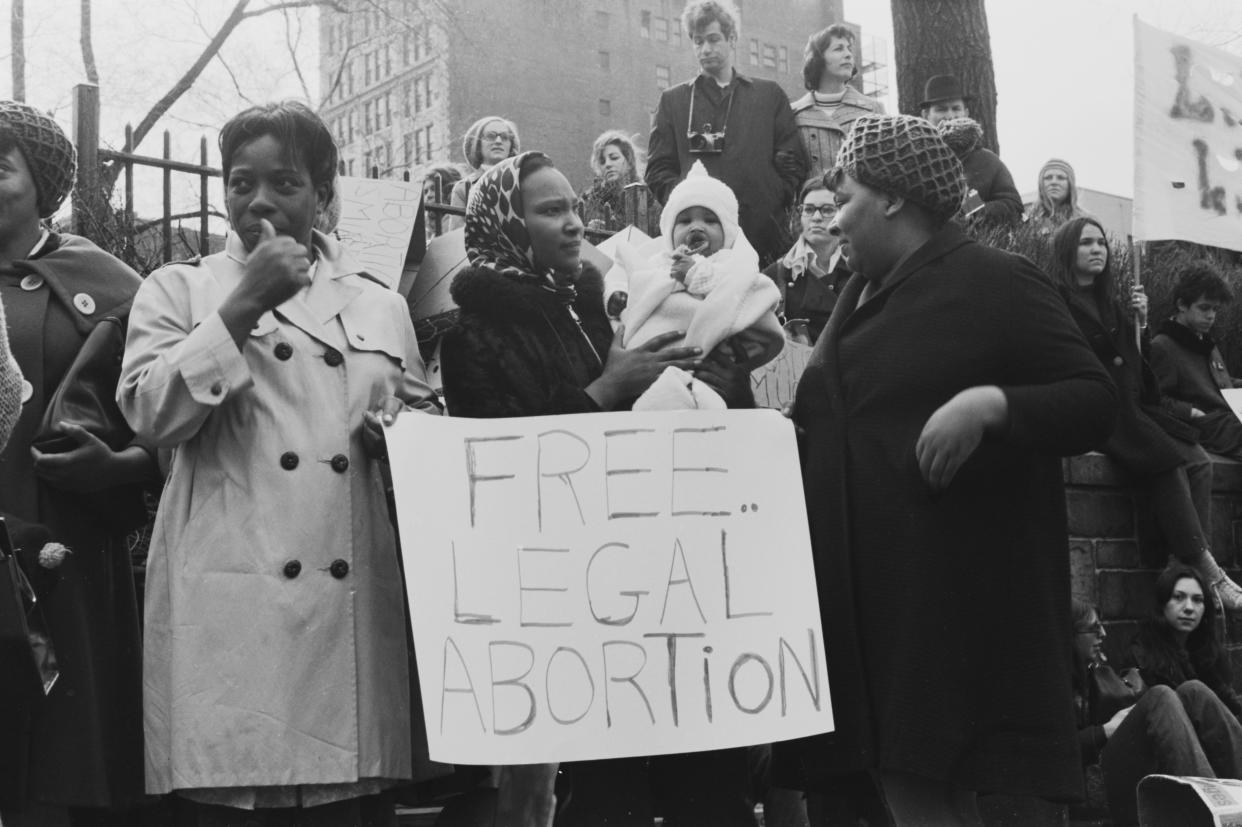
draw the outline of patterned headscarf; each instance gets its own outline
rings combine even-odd
[[[570,304],[576,297],[574,275],[549,271],[540,275],[536,269],[533,250],[527,230],[520,186],[520,170],[525,162],[534,157],[546,157],[543,152],[529,151],[502,161],[484,173],[471,188],[465,215],[465,234],[467,257],[472,265],[491,269],[511,278],[535,280],[546,290],[555,294],[563,301]]]

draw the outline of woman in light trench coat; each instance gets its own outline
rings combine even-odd
[[[145,281],[134,302],[118,400],[135,430],[172,453],[168,482],[156,522],[147,577],[144,685],[147,791],[175,793],[178,825],[267,824],[394,824],[392,802],[382,791],[411,776],[408,675],[401,578],[378,462],[384,421],[411,407],[438,414],[403,299],[372,280],[336,242],[312,230],[316,212],[330,197],[338,157],[330,135],[318,117],[298,103],[257,106],[232,118],[219,137],[231,229],[224,252],[157,270]]]

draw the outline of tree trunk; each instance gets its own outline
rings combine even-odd
[[[946,74],[957,76],[965,93],[973,98],[969,104],[970,116],[983,127],[985,146],[999,154],[996,126],[997,99],[987,19],[983,0],[891,0],[898,91],[899,109],[904,114],[921,115],[920,104],[927,79],[935,75]]]
[[[24,0],[11,0],[11,50],[12,90],[13,100],[20,102],[25,102],[25,68],[24,45]]]
[[[80,0],[80,46],[87,80],[98,87],[99,78],[93,49],[91,16],[92,10],[92,0]]]

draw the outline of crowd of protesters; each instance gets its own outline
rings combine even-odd
[[[395,825],[394,805],[415,783],[449,775],[456,793],[438,823],[456,825],[753,825],[757,799],[771,824],[981,825],[980,793],[1068,802],[1094,797],[1120,825],[1136,822],[1135,784],[1148,771],[1236,777],[1242,770],[1242,712],[1214,623],[1216,609],[1242,611],[1242,593],[1211,553],[1211,452],[1242,458],[1242,426],[1221,393],[1235,386],[1210,330],[1233,291],[1215,267],[1199,261],[1179,275],[1174,312],[1146,353],[1147,299],[1140,286],[1118,297],[1105,228],[1078,206],[1073,168],[1054,158],[1040,171],[1038,199],[1026,217],[1010,174],[970,117],[972,98],[950,74],[927,78],[920,116],[890,116],[851,85],[859,69],[853,32],[837,24],[808,37],[803,95],[792,103],[777,84],[737,73],[738,13],[726,2],[694,1],[682,15],[702,72],[661,94],[645,155],[623,131],[604,132],[589,151],[596,180],[579,194],[546,154],[521,148],[516,123],[497,115],[478,119],[461,142],[469,173],[447,164],[428,175],[423,198],[460,208],[468,263],[451,284],[459,315],[441,342],[442,399],[431,389],[404,298],[379,284],[323,227],[339,163],[332,137],[316,113],[295,101],[254,106],[228,120],[219,140],[230,232],[222,252],[140,276],[86,239],[46,225],[74,184],[75,150],[53,119],[22,103],[0,103],[0,436],[0,511],[59,657],[57,681],[35,696],[6,685],[0,724],[0,821],[12,825]],[[518,417],[625,410],[753,407],[749,371],[775,356],[786,339],[815,345],[788,415],[798,436],[836,730],[771,746],[574,763],[450,769],[428,759],[385,473],[384,427],[400,416]],[[1108,454],[1150,493],[1156,521],[1176,559],[1155,583],[1155,610],[1134,639],[1131,672],[1116,673],[1102,659],[1104,628],[1094,607],[1071,599],[1062,457],[1092,449]],[[583,256],[583,231],[623,228],[626,188],[645,186],[663,206],[656,246],[617,254],[626,285],[615,291]],[[1052,272],[969,237],[971,226],[1012,226],[1026,220],[1051,248]],[[140,615],[124,536],[147,518],[142,495],[160,487]],[[92,389],[97,428],[68,418],[82,385]]]

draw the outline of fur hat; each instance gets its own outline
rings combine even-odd
[[[719,219],[724,230],[724,248],[732,248],[739,233],[739,208],[736,196],[727,184],[709,174],[700,160],[696,160],[685,178],[672,189],[660,217],[660,232],[668,247],[672,248],[672,231],[678,214],[692,206],[700,206],[712,210]]]
[[[842,146],[831,177],[844,173],[863,184],[904,198],[926,209],[935,219],[946,220],[959,210],[966,190],[962,164],[936,128],[922,118],[903,115],[867,115],[857,119]]]
[[[64,132],[51,117],[26,104],[10,100],[0,100],[0,136],[12,138],[30,169],[37,191],[37,205],[40,217],[52,216],[73,188],[76,171],[76,150]]]
[[[983,136],[982,128],[977,122],[970,118],[963,117],[943,120],[936,125],[942,137],[959,159],[964,161],[967,155],[981,144]]]

